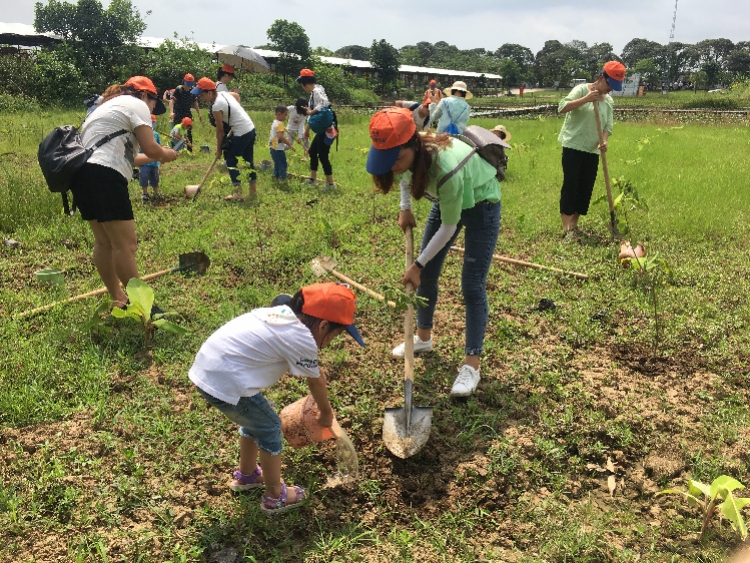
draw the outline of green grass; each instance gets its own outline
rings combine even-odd
[[[416,456],[404,462],[387,456],[380,438],[383,406],[400,405],[402,366],[387,357],[401,330],[399,317],[364,295],[359,298],[358,323],[369,346],[363,350],[342,339],[322,354],[337,415],[359,449],[362,478],[354,485],[329,490],[322,487],[335,466],[329,446],[284,451],[284,478],[309,488],[314,497],[302,510],[271,521],[259,514],[256,495],[230,496],[225,487],[237,455],[235,429],[196,394],[185,376],[202,341],[224,321],[314,280],[308,261],[321,253],[336,256],[342,272],[376,290],[397,288],[403,261],[403,238],[396,225],[397,195],[376,195],[365,171],[368,116],[342,113],[341,149],[332,155],[338,190],[324,193],[293,181],[285,188],[272,186],[268,171],[259,175],[260,206],[228,205],[219,198],[229,189],[218,172],[195,204],[184,201],[183,186],[199,181],[212,156],[199,153],[162,168],[163,205],[141,205],[136,184],[131,184],[139,240],[138,261],[142,274],[174,266],[181,251],[204,250],[213,262],[204,278],[164,277],[151,283],[160,306],[181,312],[191,333],[179,339],[158,331],[151,351],[135,326],[93,316],[97,300],[77,302],[25,321],[12,320],[13,314],[100,286],[91,258],[92,236],[80,218],[63,218],[58,197],[47,192],[35,162],[36,145],[54,125],[79,121],[79,113],[3,115],[0,147],[0,231],[22,243],[18,249],[0,246],[0,336],[4,342],[0,379],[0,560],[131,561],[205,561],[210,553],[232,547],[248,561],[614,561],[720,561],[738,542],[727,527],[714,527],[706,544],[697,543],[698,515],[674,499],[652,499],[652,487],[683,483],[681,475],[661,477],[655,469],[640,477],[638,466],[671,444],[680,452],[683,474],[709,481],[724,471],[748,483],[747,397],[749,240],[746,228],[750,197],[742,182],[749,174],[747,127],[616,123],[609,156],[610,174],[629,180],[649,203],[649,213],[630,213],[634,237],[667,259],[675,275],[659,292],[664,335],[653,358],[653,320],[645,293],[616,261],[618,248],[607,239],[607,204],[596,204],[581,225],[594,234],[584,245],[561,243],[558,209],[560,179],[559,119],[503,120],[514,137],[507,180],[503,185],[503,224],[497,252],[591,275],[589,282],[496,264],[488,281],[491,308],[480,394],[460,403],[447,396],[463,347],[459,259],[447,260],[436,328],[437,352],[417,362],[416,402],[435,408],[431,442]],[[306,393],[304,384],[287,377],[269,392],[279,408]],[[599,470],[611,456],[626,487],[611,500]],[[274,116],[268,112],[251,114],[259,132],[255,160],[268,159],[264,138]],[[33,276],[42,266],[65,270],[65,287],[42,287]],[[214,143],[208,124],[196,125],[196,145]],[[543,296],[556,301],[556,310],[542,313],[532,310]],[[414,210],[422,226],[430,206],[420,201]],[[291,172],[305,173],[305,163],[292,154]],[[605,191],[600,177],[594,197]]]

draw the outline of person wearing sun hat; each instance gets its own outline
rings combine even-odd
[[[431,112],[430,121],[433,122],[438,121],[437,132],[446,132],[450,134],[461,134],[466,127],[470,116],[470,107],[466,100],[470,99],[474,96],[467,88],[466,84],[462,81],[455,81],[452,86],[444,89],[445,96]]]
[[[486,289],[486,281],[500,228],[501,202],[500,186],[496,176],[497,170],[461,140],[443,133],[417,133],[411,110],[404,108],[387,108],[373,115],[369,129],[372,142],[366,167],[372,176],[377,190],[386,194],[393,188],[395,176],[402,175],[401,211],[398,222],[402,230],[417,225],[411,210],[411,199],[426,197],[433,203],[424,231],[419,256],[402,276],[402,284],[412,283],[417,289],[417,295],[426,299],[427,305],[417,309],[417,333],[414,339],[414,352],[429,352],[433,349],[432,334],[434,314],[438,296],[438,284],[445,259],[461,228],[465,228],[465,251],[462,276],[462,290],[466,309],[465,358],[451,389],[451,396],[464,397],[472,394],[480,381],[480,362],[489,311]],[[394,357],[404,357],[403,342],[391,352]]]
[[[557,112],[566,116],[558,138],[562,146],[563,181],[560,198],[559,209],[564,232],[563,236],[566,241],[578,241],[583,233],[578,226],[580,217],[587,214],[598,172],[600,151],[608,151],[608,138],[613,132],[613,101],[609,91],[621,91],[627,68],[620,61],[610,61],[605,64],[596,81],[575,86],[567,96],[560,101]],[[600,144],[594,112],[594,101],[598,102],[601,125],[603,129],[604,143]]]
[[[185,117],[192,118],[192,109],[196,110],[199,121],[203,121],[196,96],[192,95],[191,91],[195,84],[195,79],[193,75],[188,73],[184,76],[182,85],[176,87],[172,92],[170,96],[170,121],[174,124],[180,124]],[[188,134],[189,145],[187,150],[192,153],[192,129]]]
[[[202,345],[187,375],[205,400],[239,426],[240,460],[230,487],[234,491],[265,488],[260,510],[270,515],[298,507],[308,494],[300,487],[284,484],[281,480],[281,453],[283,449],[280,417],[264,396],[265,390],[278,382],[285,373],[305,379],[309,390],[320,412],[317,422],[328,429],[333,424],[333,412],[327,394],[326,378],[319,364],[318,353],[345,331],[361,346],[366,346],[354,323],[356,304],[355,295],[348,286],[336,283],[321,283],[302,287],[295,295],[276,306],[255,309],[230,321],[216,331]]]
[[[229,92],[217,92],[217,85],[207,77],[202,77],[192,90],[192,94],[211,106],[212,120],[215,124],[217,146],[215,155],[224,157],[235,192],[225,197],[227,201],[243,201],[238,159],[242,158],[251,168],[248,177],[250,198],[255,197],[257,192],[257,176],[254,163],[254,147],[256,140],[256,130],[252,120],[233,93]],[[232,135],[228,136],[231,129]]]
[[[132,206],[128,190],[128,183],[132,176],[133,168],[153,161],[170,162],[178,157],[176,152],[157,143],[154,136],[151,114],[158,115],[165,113],[166,109],[151,79],[135,75],[123,84],[115,84],[105,90],[99,107],[85,119],[81,128],[81,139],[85,148],[94,148],[97,142],[112,137],[94,151],[74,178],[71,186],[74,202],[84,220],[88,222],[94,236],[93,262],[116,307],[126,305],[128,298],[123,289],[131,279],[139,277],[136,260],[137,240]]]

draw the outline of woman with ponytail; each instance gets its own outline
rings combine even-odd
[[[159,115],[167,111],[151,79],[135,75],[124,84],[111,86],[102,94],[103,100],[96,111],[90,114],[84,122],[81,131],[83,145],[88,149],[107,136],[112,137],[93,152],[91,156],[75,177],[72,187],[74,202],[84,220],[88,221],[94,236],[94,262],[98,272],[116,306],[124,306],[128,300],[123,288],[129,280],[139,276],[135,257],[137,245],[133,211],[128,192],[128,182],[132,175],[133,167],[156,161],[164,163],[174,161],[177,157],[176,151],[156,144],[151,124],[151,114]]]

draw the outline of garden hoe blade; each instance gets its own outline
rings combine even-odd
[[[315,258],[311,262],[311,269],[315,276],[320,277],[328,274],[333,272],[337,265],[337,261],[330,257],[324,256],[320,256]]]
[[[203,275],[209,267],[211,262],[208,256],[202,252],[198,251],[188,253],[180,254],[179,259],[179,264],[177,270],[182,271],[186,274],[191,275]]]
[[[419,451],[429,439],[431,426],[432,409],[428,407],[412,407],[414,360],[414,306],[409,305],[406,312],[404,323],[405,351],[404,404],[404,408],[386,408],[384,417],[383,430],[383,439],[386,446],[394,455],[403,459],[410,457]],[[407,269],[413,261],[413,245],[412,232],[409,227],[406,231],[406,261]],[[413,289],[411,284],[407,284],[406,290],[409,294]]]

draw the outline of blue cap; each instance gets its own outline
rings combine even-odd
[[[196,96],[204,92],[204,91],[208,91],[197,87],[195,87],[191,89],[190,92],[192,95]]]
[[[398,158],[402,146],[398,146],[388,149],[378,149],[373,146],[371,146],[368,157],[366,168],[367,172],[373,175],[379,176],[388,172],[393,168]]]
[[[354,324],[345,326],[346,332],[362,347],[367,347],[362,337]]]
[[[612,90],[617,91],[622,91],[623,85],[622,87],[623,81],[615,79],[609,76],[608,76],[605,71],[604,76],[605,80]]]

